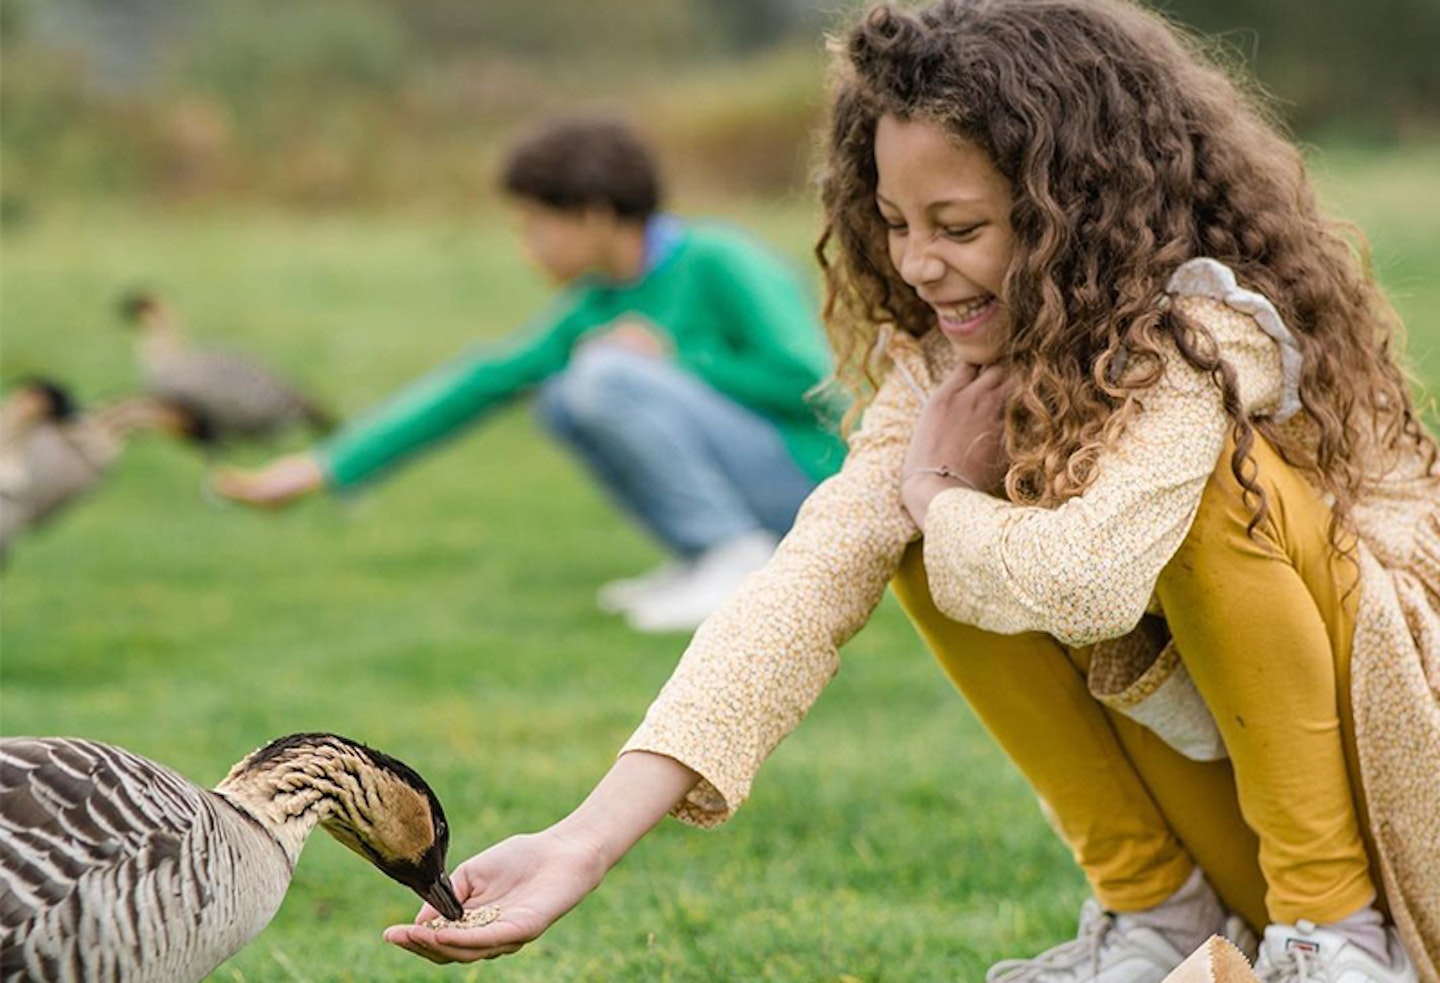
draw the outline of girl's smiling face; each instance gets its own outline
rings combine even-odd
[[[889,256],[899,276],[935,311],[938,325],[964,361],[977,365],[991,364],[1001,356],[1012,334],[1009,312],[998,296],[1015,247],[1010,219],[1011,187],[979,147],[955,137],[936,123],[903,119],[887,114],[878,120],[874,148],[878,179],[876,204],[888,231]]]

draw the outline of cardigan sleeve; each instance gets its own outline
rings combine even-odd
[[[893,372],[868,409],[841,471],[818,487],[802,507],[794,525],[766,566],[752,575],[726,603],[699,628],[672,675],[623,750],[643,750],[670,756],[700,773],[702,780],[674,812],[677,817],[694,825],[711,826],[726,820],[748,795],[754,775],[774,748],[801,720],[838,668],[838,649],[867,622],[917,530],[901,502],[898,478],[921,398]]]
[[[1099,464],[1095,480],[1083,493],[1054,508],[1021,506],[967,489],[946,490],[932,501],[927,516],[924,560],[936,606],[949,617],[999,633],[1043,631],[1075,646],[1125,634],[1139,623],[1161,571],[1180,546],[1194,518],[1203,490],[1223,451],[1230,426],[1219,387],[1172,348],[1165,354],[1163,378],[1141,399],[1141,412]],[[1177,296],[1177,307],[1209,330],[1222,357],[1235,369],[1243,406],[1253,416],[1271,415],[1281,408],[1288,387],[1282,347],[1252,316],[1212,296]]]

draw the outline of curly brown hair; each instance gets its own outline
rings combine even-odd
[[[1233,428],[1232,469],[1254,504],[1256,524],[1266,509],[1249,454],[1257,429],[1334,499],[1337,518],[1343,517],[1365,484],[1362,447],[1420,448],[1434,468],[1435,444],[1422,425],[1398,353],[1403,328],[1368,268],[1363,241],[1353,229],[1320,215],[1300,152],[1256,96],[1232,79],[1202,43],[1155,13],[1126,0],[942,0],[918,12],[884,4],[868,10],[843,40],[833,41],[832,99],[822,183],[825,226],[816,249],[827,283],[826,318],[842,381],[863,401],[875,385],[870,356],[887,324],[917,336],[934,329],[934,314],[900,278],[889,260],[884,223],[876,207],[875,131],[881,115],[931,122],[982,148],[1011,185],[1015,253],[1001,289],[1015,329],[1005,356],[1020,383],[1007,409],[1008,496],[1016,502],[1051,506],[1085,490],[1103,450],[1113,444],[1160,373],[1162,344],[1169,340],[1192,365],[1216,378]],[[1307,425],[1284,430],[1246,419],[1232,371],[1206,330],[1160,301],[1169,276],[1184,261],[1204,255],[1229,265],[1243,284],[1271,299],[1296,336],[1304,361],[1299,391]]]

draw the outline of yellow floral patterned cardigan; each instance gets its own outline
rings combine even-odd
[[[812,494],[773,559],[702,626],[626,748],[675,757],[703,777],[675,814],[704,827],[724,821],[745,799],[761,763],[803,717],[838,668],[838,648],[865,624],[918,531],[901,504],[898,479],[914,423],[928,393],[955,365],[948,343],[934,331],[919,341],[897,334],[887,348],[893,364],[852,443],[844,468]],[[1214,381],[1171,352],[1164,375],[1086,493],[1055,509],[1026,508],[961,488],[944,492],[930,504],[924,550],[933,599],[947,616],[997,632],[1044,631],[1073,646],[1123,636],[1132,630],[1150,605],[1156,577],[1184,540],[1229,428]],[[1408,458],[1372,462],[1373,484],[1352,511],[1362,583],[1352,655],[1352,698],[1362,774],[1388,902],[1424,981],[1440,983],[1440,472]],[[1169,284],[1174,303],[1209,329],[1240,383],[1242,402],[1253,416],[1283,420],[1298,410],[1299,351],[1271,304],[1237,285],[1230,270],[1211,260],[1185,263]]]

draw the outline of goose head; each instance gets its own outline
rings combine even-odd
[[[72,418],[76,412],[75,402],[65,387],[50,379],[36,376],[20,380],[6,400],[5,415],[19,425],[50,421],[59,422]]]
[[[211,448],[219,442],[217,430],[210,418],[204,411],[188,403],[172,400],[157,401],[143,425],[176,438]]]
[[[274,741],[239,763],[222,787],[235,785],[234,779],[265,773],[278,794],[295,793],[321,804],[319,824],[331,836],[396,881],[408,887],[447,918],[458,919],[465,913],[445,872],[450,829],[438,798],[419,774],[399,760],[354,741],[331,734],[295,734]],[[314,799],[303,795],[310,788],[320,793]]]
[[[320,824],[333,838],[370,861],[386,875],[411,889],[449,919],[458,919],[465,913],[445,872],[450,831],[442,807],[427,783],[403,762],[378,752],[368,752],[376,768],[365,789],[366,794],[351,802],[352,808],[338,810]]]
[[[178,334],[178,324],[173,308],[161,297],[145,289],[133,289],[124,294],[117,303],[117,311],[123,322],[145,334]]]

